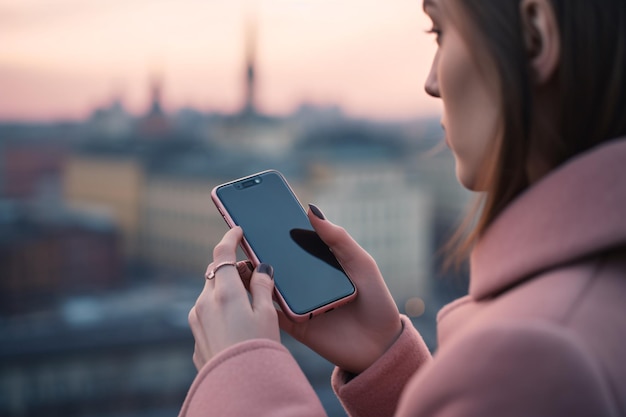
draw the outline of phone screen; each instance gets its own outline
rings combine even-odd
[[[268,171],[217,187],[214,192],[236,225],[241,226],[246,240],[260,262],[273,265],[275,286],[292,312],[299,315],[305,315],[319,308],[350,296],[355,293],[355,288],[330,250],[313,230],[304,210],[280,173],[276,171]]]

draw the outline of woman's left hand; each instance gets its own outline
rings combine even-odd
[[[236,266],[228,264],[219,268],[212,279],[206,279],[204,288],[189,314],[189,323],[195,339],[195,348],[193,358],[195,366],[199,370],[216,354],[240,342],[258,338],[264,338],[281,342],[277,316],[273,303],[272,296],[274,285],[271,267],[262,263],[252,274],[250,284],[251,302]],[[207,274],[216,266],[222,263],[236,263],[236,249],[243,236],[242,228],[236,227],[227,232],[213,250],[213,262],[207,267]]]

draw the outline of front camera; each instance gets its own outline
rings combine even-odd
[[[256,178],[250,179],[242,182],[241,184],[242,188],[247,188],[256,185],[260,184],[262,181],[262,179],[257,177]]]

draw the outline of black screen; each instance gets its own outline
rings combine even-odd
[[[319,307],[352,294],[355,290],[353,285],[344,272],[332,253],[313,230],[304,210],[279,174],[273,170],[218,187],[216,193],[235,223],[243,228],[245,239],[261,262],[269,264],[273,266],[275,284],[292,311],[298,314],[305,314]]]

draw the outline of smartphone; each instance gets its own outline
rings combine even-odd
[[[314,231],[303,207],[281,173],[275,170],[267,170],[214,187],[211,193],[212,199],[229,227],[241,226],[244,235],[242,249],[255,266],[261,263],[270,264],[274,270],[275,291],[274,298],[286,315],[293,321],[303,321],[352,301],[358,293],[355,286],[329,248]]]

